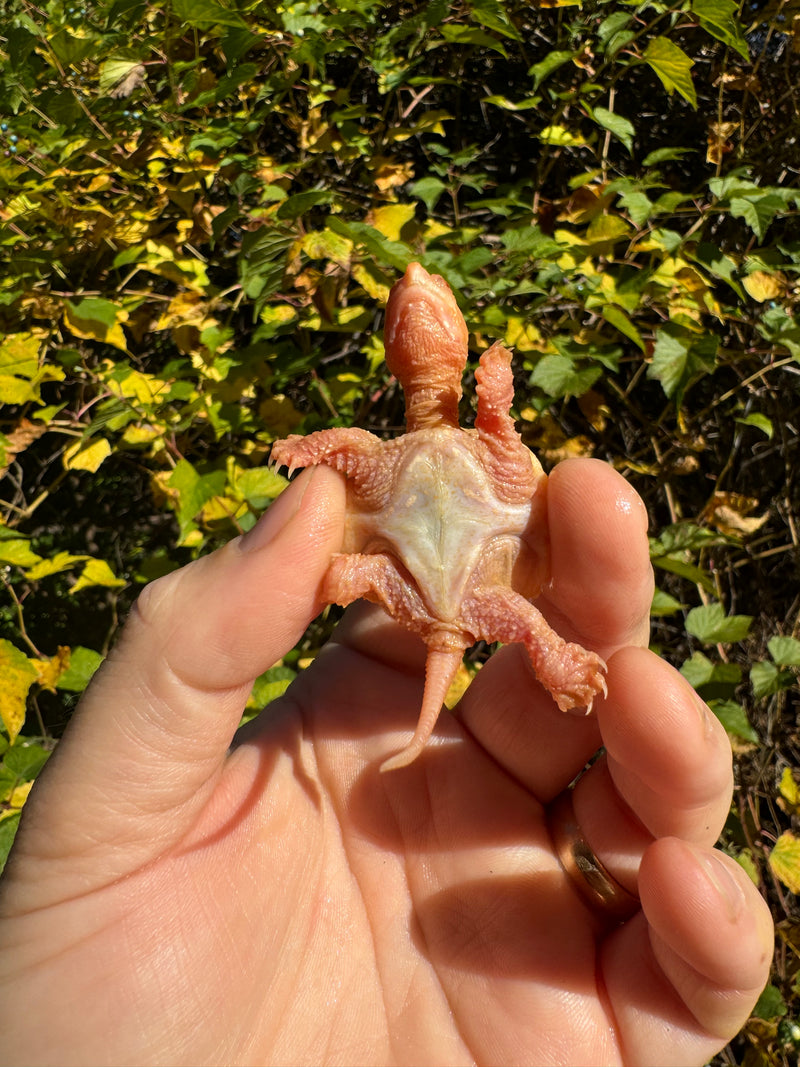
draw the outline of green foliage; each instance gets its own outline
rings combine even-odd
[[[787,4],[739,6],[731,0],[628,4],[599,0],[538,6],[516,0],[362,0],[245,4],[219,0],[90,0],[82,7],[8,0],[0,43],[0,461],[5,492],[0,519],[0,565],[7,598],[0,606],[0,661],[8,751],[53,742],[142,585],[250,527],[286,483],[266,466],[271,442],[287,433],[357,423],[378,432],[397,432],[403,407],[382,363],[381,311],[392,282],[413,258],[446,277],[459,294],[477,350],[499,337],[516,351],[517,409],[526,440],[549,464],[568,455],[594,454],[617,465],[643,493],[653,520],[655,638],[714,708],[736,741],[741,762],[770,742],[798,684],[797,604],[789,597],[796,540],[800,237],[798,21]],[[767,856],[758,825],[771,806],[753,793],[734,846],[764,875]],[[278,695],[325,635],[318,625],[292,660],[257,681],[251,711]],[[1,802],[0,854],[17,820],[24,774]],[[771,1030],[759,1048],[777,1065],[781,1044]]]

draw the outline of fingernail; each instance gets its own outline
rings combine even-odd
[[[251,552],[260,550],[271,542],[299,511],[304,497],[314,473],[313,468],[304,472],[281,493],[261,517],[253,528],[239,538],[238,546],[241,552]]]
[[[740,914],[745,904],[744,894],[741,887],[729,869],[723,857],[717,851],[707,852],[695,848],[695,855],[699,861],[708,879],[712,884],[717,893],[722,899],[731,920],[735,920]]]

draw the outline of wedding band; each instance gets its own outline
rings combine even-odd
[[[640,907],[640,901],[625,889],[608,871],[591,849],[575,816],[573,804],[573,790],[568,788],[556,797],[547,809],[547,822],[557,857],[563,869],[585,902],[593,912],[609,921],[619,924],[631,917]]]

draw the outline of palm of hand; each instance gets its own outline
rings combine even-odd
[[[8,1056],[32,1061],[93,1062],[702,1063],[736,1028],[763,984],[769,929],[751,885],[748,906],[723,917],[688,849],[713,843],[728,808],[731,769],[723,733],[700,716],[688,686],[644,648],[625,648],[609,662],[609,696],[592,720],[564,716],[537,685],[517,647],[503,648],[479,674],[441,738],[410,769],[379,776],[377,766],[413,723],[419,701],[423,649],[371,609],[350,614],[329,646],[265,721],[246,731],[228,757],[224,749],[261,659],[291,647],[315,606],[296,589],[322,577],[341,511],[333,501],[335,475],[318,470],[298,512],[270,542],[247,557],[228,549],[152,592],[33,798],[0,903],[0,942],[14,948],[0,964]],[[549,613],[568,637],[598,644],[601,655],[642,641],[651,584],[637,505],[608,468],[577,465],[551,480],[554,574]],[[622,883],[638,886],[646,910],[617,930],[604,931],[574,893],[552,853],[541,807],[570,781],[597,749],[602,737],[608,751],[577,787],[576,810],[594,848]],[[282,564],[274,605],[263,605],[253,571],[275,565],[270,554]],[[228,617],[209,621],[193,612],[200,591],[223,606]],[[312,531],[322,544],[310,577],[297,577]],[[582,617],[584,628],[569,634],[562,617]],[[131,666],[141,673],[141,685],[131,694]],[[653,837],[680,835],[689,845]]]

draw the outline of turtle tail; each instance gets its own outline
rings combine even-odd
[[[381,772],[397,769],[411,764],[417,757],[425,746],[433,731],[449,688],[462,661],[463,649],[455,650],[444,650],[430,649],[427,656],[425,684],[422,705],[415,733],[407,746],[394,756],[384,761],[379,768]]]

